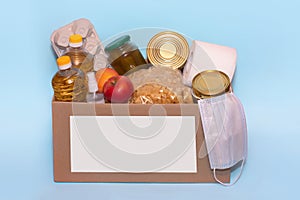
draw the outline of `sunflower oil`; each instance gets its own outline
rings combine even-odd
[[[70,56],[73,66],[73,67],[77,68],[81,70],[85,73],[92,71],[93,71],[94,59],[93,55],[87,52],[83,49],[83,40],[81,35],[79,34],[73,34],[75,35],[71,35],[69,39],[69,48],[67,51],[65,55]]]
[[[62,56],[57,59],[57,64],[59,68],[59,70],[54,76],[52,80],[52,85],[54,92],[54,96],[56,101],[72,102],[72,101],[77,102],[81,102],[86,101],[87,89],[87,82],[85,78],[85,74],[79,69],[75,68],[73,68],[71,62],[71,58],[68,56]]]

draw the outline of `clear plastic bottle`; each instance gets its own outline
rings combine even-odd
[[[87,95],[86,99],[88,103],[105,103],[103,94],[97,92],[98,90],[98,85],[96,80],[95,73],[93,72],[88,72],[87,75],[88,81],[88,85],[89,91]]]
[[[52,80],[52,85],[54,92],[54,96],[56,101],[61,101],[70,102],[72,101],[77,102],[81,102],[86,101],[87,88],[87,84],[84,73],[79,69],[75,68],[72,67],[72,65],[71,60],[69,56],[62,56],[57,59],[57,64],[59,68],[59,70],[54,76]]]
[[[80,69],[85,73],[90,72],[88,71],[93,71],[94,62],[94,58],[93,55],[85,51],[83,47],[83,40],[81,35],[79,34],[74,34],[69,37],[69,47],[66,52],[65,55],[70,56],[73,66]]]

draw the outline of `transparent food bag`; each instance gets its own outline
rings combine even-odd
[[[193,103],[190,89],[183,84],[182,79],[182,75],[180,71],[167,67],[155,66],[149,65],[143,65],[136,68],[132,71],[127,74],[127,77],[132,81],[135,90],[133,95],[129,102],[135,104],[176,104]]]

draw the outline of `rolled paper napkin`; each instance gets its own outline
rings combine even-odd
[[[206,70],[218,70],[223,72],[228,75],[231,82],[235,72],[236,66],[237,54],[235,48],[208,43],[200,41],[194,40],[191,47],[189,58],[186,63],[184,67],[183,76],[183,81],[185,85],[190,86],[192,85],[192,81],[194,76],[199,73]]]

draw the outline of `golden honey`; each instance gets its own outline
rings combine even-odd
[[[119,57],[111,63],[111,64],[116,71],[117,71],[119,75],[122,75],[129,71],[137,66],[141,65],[146,64],[145,60],[142,55],[138,49],[131,51],[124,54]]]
[[[106,52],[108,56],[108,60],[110,64],[118,73],[118,74],[122,75],[129,71],[137,66],[141,65],[146,64],[146,62],[143,56],[137,46],[131,41],[130,42],[130,37],[129,35],[125,35],[116,39],[110,43],[105,47],[105,52]]]

